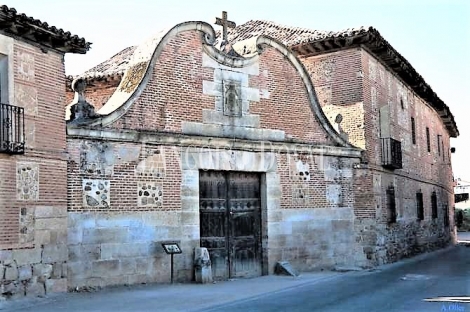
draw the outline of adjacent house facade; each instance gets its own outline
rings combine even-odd
[[[40,21],[17,13],[14,9],[1,5],[0,10],[0,149],[0,297],[14,297],[43,295],[47,292],[67,291],[67,261],[68,257],[67,236],[67,164],[65,122],[63,118],[63,108],[65,97],[64,53],[85,53],[89,48],[89,44],[83,39],[65,32]]]

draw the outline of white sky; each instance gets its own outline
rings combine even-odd
[[[323,30],[339,30],[347,28],[373,25],[395,49],[405,57],[454,113],[461,137],[451,142],[457,151],[452,157],[454,176],[470,181],[470,164],[465,157],[470,157],[470,121],[466,120],[469,102],[470,80],[470,0],[432,0],[426,1],[414,0],[347,0],[343,1],[335,0],[322,1],[306,0],[273,1],[257,0],[213,1],[175,0],[171,1],[151,0],[6,0],[5,4],[21,13],[31,16],[84,38],[93,43],[92,48],[86,55],[66,55],[65,62],[67,74],[79,74],[110,57],[126,47],[139,44],[163,28],[188,20],[199,20],[213,23],[216,16],[220,16],[223,10],[228,11],[228,19],[240,24],[252,19],[261,19],[273,21],[281,24]]]

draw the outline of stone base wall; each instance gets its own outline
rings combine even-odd
[[[436,218],[436,220],[430,220],[399,222],[389,226],[381,224],[377,226],[377,234],[379,238],[377,244],[375,261],[379,265],[387,263],[395,262],[403,258],[411,257],[423,253],[443,248],[448,246],[452,243],[450,228],[443,227]]]
[[[314,208],[312,209],[281,209],[273,213],[268,213],[268,232],[269,238],[267,242],[271,275],[277,261],[289,261],[296,270],[303,271],[309,271],[321,269],[332,269],[340,267],[352,267],[357,266],[355,256],[360,248],[354,240],[354,221],[352,208]]]
[[[366,268],[384,264],[391,263],[423,253],[428,252],[446,247],[453,243],[452,232],[450,227],[443,227],[438,219],[417,221],[413,220],[404,220],[391,224],[378,224],[372,219],[356,220],[355,224],[356,240],[361,246],[362,251],[359,251],[355,257],[359,257],[361,253],[364,257],[364,261],[357,262],[358,266]]]
[[[161,243],[167,241],[178,241],[183,252],[174,256],[174,277],[176,281],[185,282],[193,280],[193,256],[194,248],[199,246],[199,233],[190,233],[184,230],[181,225],[183,214],[177,211],[163,211],[161,212],[106,213],[69,213],[68,234],[69,253],[68,274],[68,286],[70,290],[91,287],[101,287],[113,285],[125,285],[154,282],[165,283],[170,282],[170,256],[164,252]]]
[[[67,216],[66,207],[61,208],[55,207],[36,207],[34,211],[35,226],[34,231],[34,245],[30,248],[0,250],[0,299],[5,298],[14,298],[43,296],[50,293],[67,291],[67,264],[68,256],[66,240]]]

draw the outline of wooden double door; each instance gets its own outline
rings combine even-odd
[[[200,171],[200,191],[199,195],[200,223],[200,231],[201,247],[207,247],[211,258],[213,278],[217,280],[239,277],[253,277],[262,275],[261,216],[261,195],[260,174],[254,173],[219,171]]]

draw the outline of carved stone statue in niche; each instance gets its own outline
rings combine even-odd
[[[232,81],[223,81],[223,89],[224,111],[224,115],[231,116],[241,116],[242,110],[241,90],[241,86],[240,82]]]

